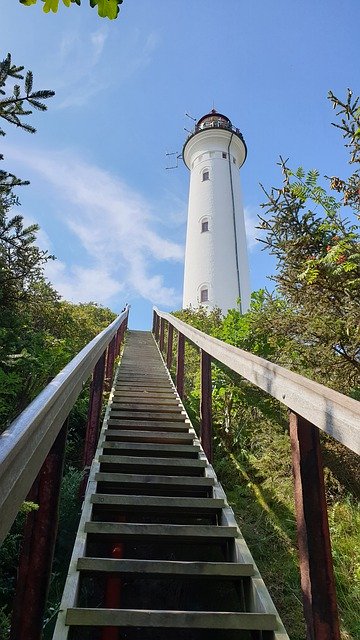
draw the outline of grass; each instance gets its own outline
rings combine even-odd
[[[238,450],[232,451],[223,442],[219,429],[215,439],[217,443],[214,466],[236,516],[239,525],[287,630],[291,640],[304,640],[305,636],[297,550],[289,438],[282,425],[273,423],[270,431],[266,420],[257,420],[253,439],[255,443],[251,451]],[[339,489],[339,482],[327,468],[325,473],[330,501],[329,508],[329,517],[341,628],[341,640],[358,640],[360,635],[360,504],[351,494]],[[334,501],[334,485],[337,489],[337,499]]]

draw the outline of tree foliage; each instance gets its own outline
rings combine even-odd
[[[89,0],[90,7],[94,8],[97,7],[98,14],[100,17],[107,18],[112,20],[117,18],[123,0]],[[52,12],[56,13],[58,10],[60,0],[42,0],[43,4],[43,11],[46,13]],[[66,7],[71,7],[71,4],[81,5],[81,0],[61,0]],[[20,3],[24,5],[29,6],[36,4],[38,0],[19,0]]]
[[[264,213],[259,226],[265,231],[264,243],[266,248],[277,260],[277,272],[272,278],[276,284],[276,294],[268,297],[267,314],[261,327],[272,336],[277,337],[285,348],[281,363],[304,372],[345,393],[358,392],[360,368],[360,240],[358,223],[360,207],[360,178],[358,166],[347,180],[336,177],[327,178],[329,189],[320,184],[318,170],[305,171],[302,167],[293,172],[286,161],[279,159],[284,181],[282,185],[265,192],[267,200],[263,205]],[[341,129],[350,153],[349,163],[359,165],[360,159],[360,112],[357,101],[349,90],[347,100],[343,102],[330,93],[329,97],[342,122],[334,124]]]

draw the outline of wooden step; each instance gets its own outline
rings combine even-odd
[[[128,407],[131,411],[135,405],[136,410],[147,410],[146,407],[155,408],[160,407],[167,411],[170,406],[170,410],[174,410],[174,407],[181,407],[178,399],[174,396],[171,398],[152,398],[137,396],[139,397],[130,397],[127,395],[122,396],[124,397],[114,396],[111,406],[114,408],[126,409]]]
[[[113,395],[114,401],[119,399],[128,398],[147,398],[153,400],[157,400],[162,398],[169,399],[177,399],[177,395],[172,389],[166,392],[157,392],[141,389],[136,391],[132,390],[116,390]]]
[[[98,482],[107,482],[125,484],[141,484],[145,487],[149,485],[178,486],[183,487],[187,486],[197,488],[202,488],[212,487],[214,484],[214,479],[211,477],[165,476],[150,474],[132,474],[109,472],[97,472],[94,479]]]
[[[141,431],[158,431],[178,433],[189,433],[189,425],[181,422],[157,421],[149,421],[141,420],[137,421],[133,420],[123,420],[119,418],[115,418],[110,417],[108,423],[109,427],[112,429],[126,430]]]
[[[107,508],[117,506],[126,507],[126,511],[133,510],[140,510],[157,512],[161,510],[165,513],[170,512],[176,512],[185,510],[192,513],[204,513],[219,512],[224,506],[224,502],[222,499],[210,498],[196,498],[152,496],[121,495],[103,494],[96,493],[91,496],[91,503],[98,506]]]
[[[226,579],[233,580],[254,575],[254,568],[252,564],[247,564],[219,562],[179,561],[155,560],[132,560],[134,559],[121,560],[102,558],[83,557],[78,559],[77,566],[77,570],[87,572],[114,572],[136,574],[164,575],[193,576],[202,576],[217,579]]]
[[[200,476],[204,475],[204,470],[207,463],[203,460],[188,458],[175,459],[173,458],[152,458],[129,456],[106,455],[99,455],[101,471],[108,470],[127,472],[146,473],[144,474],[154,473],[164,475],[185,476]]]
[[[221,629],[273,631],[277,628],[276,618],[275,614],[257,613],[250,613],[199,611],[142,610],[129,609],[69,608],[66,615],[66,624],[80,626],[104,626],[137,627],[200,629]]]
[[[115,387],[116,391],[136,390],[138,389],[146,391],[151,391],[155,393],[162,393],[172,388],[169,380],[165,381],[163,384],[146,382],[139,381],[139,382],[132,381],[131,383],[124,380],[118,378]]]
[[[144,457],[136,456],[126,456],[106,454],[106,455],[99,455],[99,462],[102,463],[117,464],[120,466],[126,465],[139,466],[170,467],[180,468],[180,470],[185,470],[189,468],[204,469],[207,465],[207,461],[203,459],[169,458]]]
[[[178,444],[186,442],[193,442],[193,435],[187,431],[173,432],[157,430],[154,428],[150,430],[142,430],[142,426],[137,430],[122,428],[116,429],[109,428],[104,431],[106,438],[116,439],[116,441],[123,442],[133,441],[145,443],[167,443]]]
[[[112,412],[116,411],[117,412],[131,411],[133,413],[142,412],[157,413],[155,412],[180,414],[182,416],[184,415],[178,401],[174,400],[164,402],[163,400],[150,402],[146,400],[141,403],[141,399],[133,400],[128,399],[123,401],[115,400],[112,402],[111,409]]]
[[[156,454],[182,454],[194,457],[197,456],[200,449],[199,445],[162,444],[152,443],[130,443],[112,442],[104,441],[102,444],[103,450],[111,450],[115,452],[119,452],[121,451],[125,453],[130,452],[141,453],[143,452],[148,454],[153,453],[156,457]]]
[[[85,523],[84,532],[90,534],[94,534],[102,537],[107,536],[121,540],[138,539],[145,539],[149,541],[162,541],[167,540],[171,541],[196,542],[203,544],[214,542],[218,543],[227,541],[238,537],[238,531],[236,527],[227,526],[211,525],[160,524],[128,523],[91,521]]]
[[[111,419],[132,420],[141,421],[163,421],[165,420],[169,422],[185,422],[187,416],[183,413],[166,411],[162,412],[148,411],[140,410],[142,411],[121,411],[111,410]]]

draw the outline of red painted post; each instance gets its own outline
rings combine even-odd
[[[156,318],[155,321],[155,327],[154,336],[156,341],[158,342],[159,340],[159,317],[156,312],[155,310],[154,313]]]
[[[102,406],[102,397],[104,385],[105,363],[105,351],[98,361],[94,369],[90,389],[90,393],[85,441],[83,455],[83,462],[84,476],[81,482],[80,489],[80,496],[83,497],[85,490],[90,468],[96,449],[99,434],[100,418]]]
[[[116,337],[116,342],[115,357],[117,357],[120,355],[121,347],[123,341],[126,328],[126,320],[123,320],[117,332]]]
[[[43,621],[50,578],[58,524],[58,510],[60,486],[62,477],[67,431],[67,420],[63,426],[50,450],[31,490],[28,498],[39,505],[39,509],[29,513],[26,519],[22,548],[20,553],[17,584],[13,607],[10,635],[10,640],[39,640],[42,636]]]
[[[122,578],[120,573],[116,573],[107,575],[105,590],[105,608],[116,609],[120,608],[120,604],[122,588]],[[104,627],[101,634],[101,640],[120,640],[120,631],[118,627]],[[124,555],[124,543],[119,543],[112,547],[111,556],[114,559],[122,559]]]
[[[340,640],[340,635],[336,595],[325,492],[323,469],[318,428],[303,418],[290,411],[290,436],[291,440],[298,542],[300,563],[301,584],[303,596],[304,615],[306,620],[308,640]]]
[[[176,381],[176,385],[179,396],[183,401],[184,395],[184,380],[185,358],[185,338],[182,333],[178,332],[178,337],[177,360]]]
[[[170,324],[170,321],[168,324],[168,330],[167,351],[167,367],[170,371],[172,364],[172,359],[173,339],[173,325]]]
[[[165,320],[162,318],[160,318],[160,333],[159,348],[161,353],[163,353],[164,349],[164,336],[165,324]]]
[[[105,390],[108,391],[111,389],[113,375],[115,356],[115,336],[114,336],[108,346],[107,351],[106,365],[105,384]]]
[[[212,433],[212,390],[211,367],[211,357],[204,350],[200,350],[201,362],[201,391],[200,414],[200,419],[201,423],[200,430],[200,440],[205,453],[209,461],[212,462],[213,456]]]

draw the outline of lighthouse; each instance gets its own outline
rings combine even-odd
[[[190,184],[185,259],[183,301],[183,308],[204,306],[210,310],[218,306],[224,314],[231,308],[238,308],[238,299],[240,298],[240,310],[243,314],[248,309],[250,300],[250,283],[245,226],[239,176],[239,169],[245,162],[247,150],[241,131],[233,126],[229,118],[214,109],[196,122],[195,129],[188,137],[183,148],[183,160],[190,172]]]

